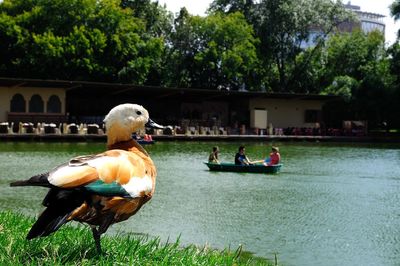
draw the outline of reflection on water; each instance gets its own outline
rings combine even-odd
[[[182,142],[160,142],[155,145],[147,147],[159,170],[155,197],[136,215],[127,221],[113,226],[111,231],[143,233],[160,237],[165,240],[180,237],[184,244],[195,243],[220,248],[235,248],[240,245],[259,256],[270,258],[277,252],[280,263],[286,265],[396,265],[400,260],[400,216],[398,204],[400,197],[400,146],[363,144],[279,143],[284,165],[280,174],[275,175],[209,172],[202,162],[207,158],[212,146],[218,144],[221,149],[221,161],[232,161],[237,148],[242,143]],[[0,205],[35,215],[41,210],[40,203],[47,189],[29,188],[8,188],[8,182],[48,170],[74,156],[102,151],[104,144],[92,143],[85,144],[27,143],[0,143]],[[253,143],[246,144],[247,155],[252,159],[260,159],[269,153],[269,143]]]

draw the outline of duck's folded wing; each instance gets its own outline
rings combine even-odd
[[[68,164],[62,165],[49,173],[48,180],[52,185],[62,188],[69,188],[84,187],[89,191],[100,195],[137,197],[142,196],[151,192],[153,187],[152,177],[148,175],[146,163],[143,159],[134,153],[129,152],[122,150],[111,150],[104,153],[92,156],[87,156],[77,157],[71,160]]]

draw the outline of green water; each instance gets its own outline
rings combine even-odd
[[[276,143],[280,148],[284,165],[280,174],[274,175],[209,172],[202,162],[207,158],[212,146],[216,144],[221,148],[221,161],[232,161],[237,148],[242,143],[226,142],[159,142],[155,145],[146,146],[157,167],[158,173],[156,195],[139,213],[125,222],[113,226],[110,232],[130,232],[160,236],[163,240],[180,238],[183,244],[195,243],[201,246],[206,244],[212,247],[234,249],[239,245],[258,256],[273,258],[276,252],[281,265],[399,265],[400,259],[400,145],[301,143]],[[22,179],[37,173],[44,172],[74,156],[100,152],[105,148],[103,143],[0,143],[0,207],[35,215],[43,208],[39,205],[47,190],[40,188],[9,188],[8,183],[12,180]],[[251,142],[245,143],[248,156],[253,160],[260,159],[269,152],[270,143]]]

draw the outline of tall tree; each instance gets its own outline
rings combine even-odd
[[[19,0],[5,0],[0,6],[1,17],[0,22],[0,35],[5,36],[8,43],[1,43],[6,47],[11,56],[1,58],[1,65],[8,66],[0,69],[2,76],[39,78],[117,81],[127,81],[137,83],[143,83],[147,79],[150,67],[154,61],[158,59],[162,48],[162,40],[158,38],[143,38],[145,29],[143,21],[134,17],[130,9],[122,9],[117,0],[37,0],[24,1]]]
[[[381,32],[376,31],[366,34],[359,30],[351,33],[342,34],[334,34],[328,41],[326,47],[324,67],[325,65],[325,82],[331,83],[334,78],[338,76],[348,75],[358,80],[362,80],[365,77],[368,66],[378,63],[383,60],[386,60],[384,42],[384,37]]]
[[[165,86],[180,87],[191,87],[194,78],[192,71],[194,68],[194,57],[199,47],[198,43],[200,40],[194,31],[193,20],[198,20],[201,18],[191,16],[186,8],[182,8],[174,22],[174,28],[167,40],[166,48],[165,63],[166,66],[163,75],[163,81]]]
[[[392,17],[393,16],[395,20],[396,21],[400,20],[400,0],[396,0],[391,4],[390,8]],[[398,34],[398,38],[400,38],[400,30],[399,28]]]
[[[302,0],[298,1],[292,0],[278,0],[274,1],[262,1],[258,10],[260,21],[255,26],[257,33],[261,40],[261,52],[265,66],[271,69],[276,68],[279,74],[279,78],[276,85],[280,91],[296,91],[298,88],[290,86],[300,79],[304,71],[306,71],[314,52],[308,53],[307,57],[302,60],[302,64],[297,64],[296,57],[301,53],[303,44],[313,38],[314,46],[309,49],[317,51],[328,35],[334,31],[339,24],[351,17],[340,2],[333,3],[331,0],[319,0],[315,1],[307,0]]]
[[[321,45],[329,34],[333,32],[338,25],[344,21],[352,19],[351,13],[346,11],[343,5],[340,1],[334,2],[330,0],[263,0],[259,1],[241,0],[215,0],[211,5],[210,10],[222,11],[227,12],[240,11],[245,14],[247,21],[253,25],[257,37],[261,40],[259,57],[262,59],[264,68],[268,70],[269,84],[274,90],[283,91],[289,91],[306,92],[308,83],[304,84],[300,81],[304,75],[308,70],[309,64],[314,60],[313,58],[319,51]],[[298,56],[303,50],[305,44],[311,40],[315,45],[305,54],[303,54],[301,60],[298,60]]]
[[[258,69],[258,62],[256,50],[257,40],[254,38],[252,28],[246,21],[241,13],[234,13],[227,15],[216,13],[203,18],[198,16],[190,16],[186,10],[181,10],[180,16],[176,19],[175,30],[171,39],[171,66],[180,68],[183,64],[187,66],[181,71],[175,68],[177,71],[168,71],[172,74],[178,74],[178,76],[171,79],[172,82],[177,81],[182,83],[176,86],[182,86],[214,88],[223,87],[233,89],[237,89],[245,87],[249,88],[253,86],[256,79],[253,78]]]
[[[164,37],[170,33],[172,28],[173,20],[173,14],[164,7],[159,5],[157,1],[154,2],[150,0],[121,0],[121,8],[128,8],[132,10],[134,18],[139,18],[143,20],[145,24],[146,28],[146,32],[151,36],[156,37]]]
[[[390,62],[385,50],[384,35],[378,31],[374,31],[367,34],[360,31],[349,34],[338,34],[331,37],[327,44],[325,61],[324,64],[325,68],[324,83],[321,85],[325,87],[323,94],[333,94],[345,96],[348,101],[349,117],[346,119],[353,119],[368,120],[371,127],[376,126],[385,121],[388,121],[390,116],[394,82],[393,76],[390,72]]]
[[[210,5],[208,12],[214,13],[217,12],[228,14],[238,12],[244,13],[243,14],[249,23],[252,24],[255,22],[254,17],[254,12],[257,6],[255,0],[214,0]]]
[[[153,38],[157,38],[163,41],[163,44],[160,52],[156,51],[155,54],[159,56],[150,62],[148,73],[148,77],[144,83],[147,85],[152,85],[157,86],[163,84],[162,77],[164,70],[163,58],[165,57],[165,48],[166,44],[165,42],[171,33],[173,25],[173,15],[171,11],[166,10],[165,6],[161,6],[157,1],[145,0],[121,0],[121,7],[125,9],[131,9],[133,17],[141,19],[145,25],[145,31],[141,36],[146,42]],[[126,69],[120,73],[124,75]]]
[[[400,107],[398,103],[400,102],[400,41],[391,46],[388,50],[390,61],[390,70],[394,78],[393,92],[388,103],[390,106],[389,120],[391,125],[396,128],[400,128],[400,120],[398,119],[400,116]]]

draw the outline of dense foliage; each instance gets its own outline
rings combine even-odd
[[[394,18],[396,21],[400,20],[400,0],[394,0],[394,1],[390,7],[391,13]],[[400,39],[400,28],[398,32],[398,36]]]
[[[124,80],[140,84],[146,80],[153,64],[159,60],[163,47],[162,39],[155,37],[144,37],[145,27],[143,20],[136,18],[130,9],[122,9],[118,1],[108,0],[101,1],[91,0],[32,0],[28,1],[20,0],[6,0],[0,6],[1,61],[0,62],[0,76],[60,79],[73,80],[96,80],[109,81]]]
[[[188,87],[196,87],[217,88],[221,87],[238,89],[244,84],[254,85],[254,74],[259,66],[259,61],[257,57],[257,40],[253,35],[252,27],[246,22],[243,15],[239,12],[226,15],[219,13],[212,14],[206,17],[190,16],[185,9],[182,9],[174,24],[174,29],[169,38],[166,61],[168,67],[166,73],[165,83],[167,86]]]
[[[259,51],[258,55],[262,63],[262,70],[263,84],[268,90],[275,91],[282,91],[303,92],[314,91],[314,88],[310,88],[310,80],[304,79],[304,75],[308,70],[309,64],[328,35],[333,32],[339,24],[345,21],[354,19],[352,14],[344,9],[340,2],[333,2],[329,0],[320,0],[316,1],[308,0],[286,0],[266,1],[238,0],[216,0],[211,4],[210,12],[220,12],[229,13],[241,11],[245,15],[248,22],[254,28],[256,37],[260,40]],[[315,45],[306,52],[304,48],[307,43],[314,43]]]
[[[270,92],[320,93],[341,95],[345,101],[340,107],[345,119],[370,119],[374,126],[384,122],[400,127],[395,117],[400,115],[396,102],[399,98],[399,42],[389,47],[384,42],[384,38],[379,32],[343,34],[336,30],[347,22],[356,20],[355,15],[345,9],[340,1],[326,0],[214,0],[211,4],[206,17],[190,15],[184,7],[177,15],[170,12],[153,0],[4,0],[0,5],[0,76],[7,77],[102,81],[179,87],[237,90],[258,90]],[[399,19],[399,0],[395,0],[391,6],[393,18]]]

